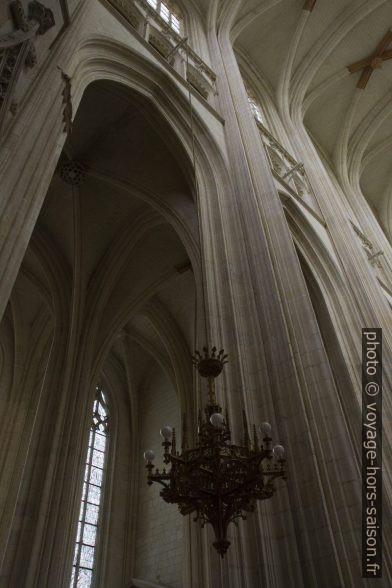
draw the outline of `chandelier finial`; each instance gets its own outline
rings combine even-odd
[[[227,362],[228,355],[224,353],[223,349],[216,354],[217,348],[213,346],[210,353],[207,347],[203,347],[204,357],[197,349],[192,357],[193,364],[197,368],[200,375],[205,378],[215,378],[219,376],[222,371],[224,366]]]
[[[192,357],[193,364],[197,369],[202,378],[208,378],[208,402],[209,406],[216,406],[217,404],[214,379],[219,376],[222,371],[224,366],[227,362],[228,355],[224,354],[224,350],[222,348],[217,354],[217,348],[213,346],[210,353],[207,347],[203,347],[204,358],[197,349]]]

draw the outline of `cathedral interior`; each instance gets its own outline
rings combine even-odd
[[[392,586],[391,375],[392,371],[392,1],[383,0],[2,0],[0,7],[0,381],[0,588],[347,588]],[[383,383],[377,398],[364,394],[363,333],[378,333],[377,372]],[[377,517],[365,517],[369,476],[364,483],[364,434],[373,429],[377,498]]]

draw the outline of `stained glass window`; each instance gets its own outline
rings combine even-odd
[[[178,8],[171,3],[170,1],[164,2],[160,0],[147,0],[148,4],[155,9],[160,16],[165,20],[176,33],[180,34],[181,28],[181,20]]]
[[[93,406],[93,410],[86,461],[84,472],[83,486],[73,563],[70,588],[88,588],[92,585],[99,519],[103,485],[105,473],[105,467],[107,448],[108,424],[108,412],[105,394],[101,387],[97,386],[96,390],[97,394]]]

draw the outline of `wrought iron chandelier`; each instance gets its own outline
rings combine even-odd
[[[147,484],[152,485],[155,481],[163,486],[160,495],[166,502],[178,504],[179,511],[183,515],[195,513],[194,521],[200,521],[203,527],[207,522],[211,524],[215,533],[214,546],[222,558],[230,545],[227,535],[228,525],[240,518],[246,519],[246,513],[255,511],[256,501],[271,498],[276,489],[273,481],[278,478],[286,479],[284,449],[280,444],[272,448],[271,425],[265,422],[260,425],[263,443],[259,442],[255,424],[251,441],[246,416],[243,410],[243,438],[241,446],[231,443],[231,434],[228,419],[223,417],[221,406],[217,403],[215,391],[215,378],[219,376],[227,360],[227,355],[213,347],[210,354],[208,348],[203,348],[204,357],[197,350],[192,360],[200,375],[208,380],[208,402],[204,410],[204,418],[199,411],[198,422],[198,439],[195,447],[188,450],[186,425],[184,417],[181,453],[177,450],[175,429],[167,425],[161,428],[164,463],[172,465],[169,472],[164,467],[161,471],[153,465],[155,457],[154,451],[148,450],[143,454],[147,464]]]

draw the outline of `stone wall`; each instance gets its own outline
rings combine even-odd
[[[176,506],[164,503],[159,495],[160,489],[159,485],[148,486],[146,482],[145,460],[141,459],[139,473],[137,538],[136,547],[135,577],[164,584],[174,588],[182,588],[183,536],[183,520]],[[160,468],[163,464],[161,456],[163,449],[161,445],[162,439],[159,433],[160,429],[163,425],[168,424],[175,427],[178,432],[180,428],[180,417],[179,406],[173,386],[159,367],[154,365],[149,381],[139,391],[139,412],[141,436],[140,445],[141,454],[146,449],[152,449],[156,456],[155,465]]]

